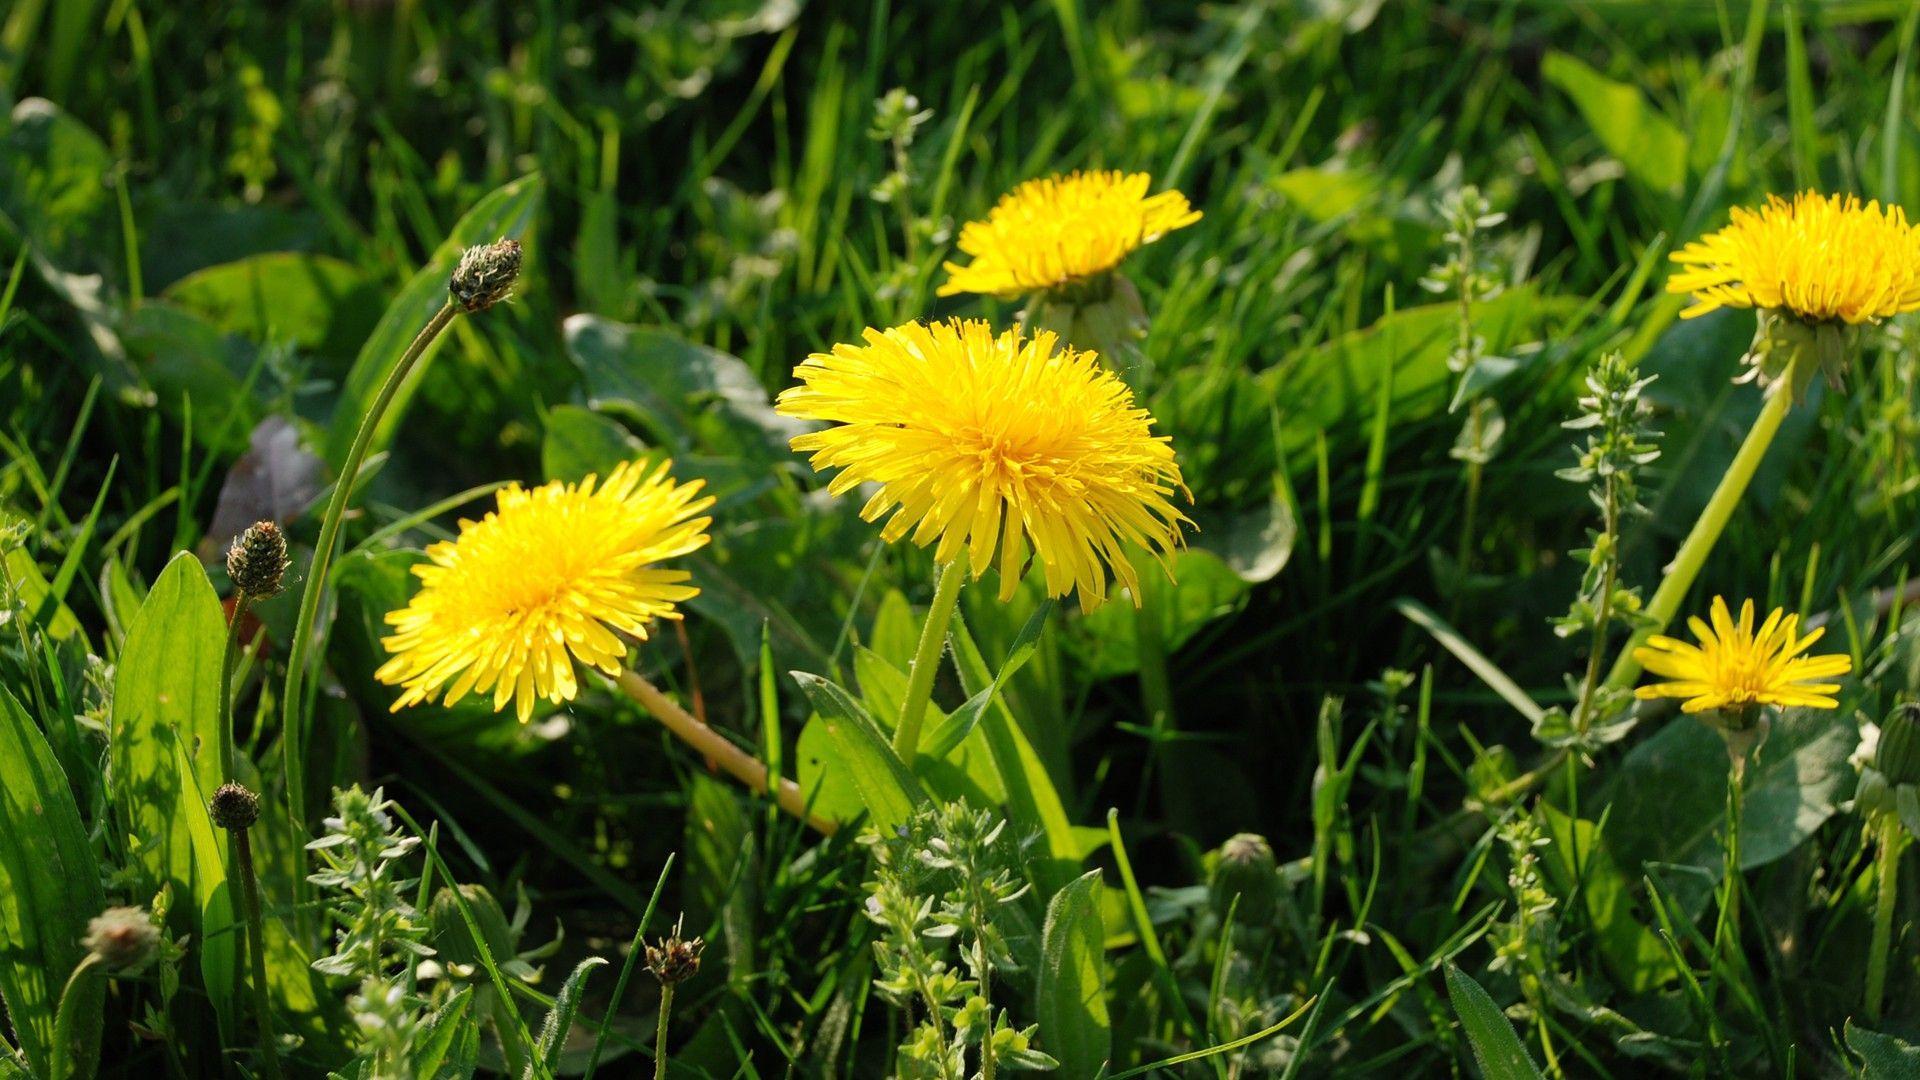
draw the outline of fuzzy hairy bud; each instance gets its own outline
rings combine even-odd
[[[467,248],[449,281],[449,292],[454,303],[467,313],[481,312],[508,298],[522,266],[522,248],[518,241],[503,237],[498,242]]]
[[[144,908],[123,906],[109,908],[91,920],[82,945],[110,971],[117,973],[131,973],[145,966],[157,954],[161,941],[160,929]]]

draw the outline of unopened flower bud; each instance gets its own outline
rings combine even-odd
[[[449,289],[453,302],[468,314],[483,311],[507,298],[518,276],[522,263],[522,248],[518,241],[504,237],[495,243],[471,247],[466,250],[450,279]]]
[[[233,543],[226,554],[226,566],[229,577],[240,593],[253,599],[265,599],[278,595],[282,590],[289,563],[286,540],[280,529],[272,521],[260,521],[249,527]]]
[[[132,973],[145,966],[156,955],[161,939],[160,929],[142,907],[111,907],[89,921],[87,933],[82,942],[86,949],[112,973]]]
[[[1209,884],[1210,896],[1214,909],[1224,918],[1231,909],[1235,922],[1247,926],[1264,926],[1271,921],[1278,900],[1279,882],[1274,853],[1268,841],[1257,834],[1241,833],[1230,838],[1219,850]]]
[[[460,884],[457,895],[453,886],[439,889],[429,909],[432,943],[440,959],[450,964],[477,966],[483,964],[483,953],[460,907],[463,898],[489,954],[497,958],[512,958],[516,950],[511,925],[501,905],[487,889],[477,884]]]
[[[1875,756],[1875,766],[1890,784],[1920,784],[1920,704],[1906,703],[1895,707],[1882,724]]]
[[[251,828],[257,821],[260,814],[260,804],[258,796],[240,784],[228,782],[216,790],[209,802],[209,813],[214,825],[224,830],[233,831]]]

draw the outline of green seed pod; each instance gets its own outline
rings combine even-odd
[[[1241,833],[1232,837],[1218,850],[1209,885],[1211,901],[1215,911],[1224,918],[1231,908],[1235,922],[1248,927],[1264,926],[1271,922],[1277,905],[1280,886],[1274,853],[1268,841],[1257,834]],[[1238,907],[1233,905],[1237,895]]]
[[[482,954],[460,909],[459,900],[451,887],[442,887],[436,894],[429,910],[432,943],[442,961],[452,965],[474,966],[482,964]],[[474,884],[458,885],[459,896],[464,898],[489,952],[498,964],[515,957],[515,945],[509,922],[501,906],[486,888]]]
[[[1882,723],[1875,758],[1875,765],[1890,784],[1920,784],[1920,704],[1906,703],[1895,707]]]

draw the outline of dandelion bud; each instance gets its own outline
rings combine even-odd
[[[123,906],[110,908],[91,920],[82,943],[93,957],[113,973],[131,973],[145,966],[157,953],[161,940],[160,930],[146,911],[140,907]]]
[[[443,887],[437,893],[429,909],[432,943],[437,954],[448,964],[474,966],[482,964],[483,954],[459,906],[463,898],[488,952],[496,958],[512,958],[515,953],[515,941],[510,922],[497,899],[485,887],[469,884],[458,885],[458,896],[453,887]]]
[[[1209,886],[1213,908],[1224,917],[1231,909],[1235,921],[1245,926],[1264,926],[1272,920],[1278,897],[1279,883],[1274,852],[1266,839],[1256,834],[1242,833],[1232,837],[1219,849]]]
[[[213,824],[224,830],[234,831],[248,829],[257,822],[260,812],[260,804],[258,796],[240,784],[228,783],[218,788],[210,799],[209,810]]]
[[[1920,704],[1907,703],[1898,706],[1888,715],[1881,727],[1875,758],[1875,767],[1891,785],[1920,783]]]
[[[702,938],[682,939],[680,926],[677,922],[675,930],[656,945],[646,945],[645,954],[647,968],[664,987],[672,987],[693,977],[698,972],[700,959],[704,944]]]
[[[285,536],[272,521],[260,521],[249,527],[233,543],[226,554],[226,566],[229,577],[241,594],[253,599],[266,599],[281,593],[289,563]]]
[[[467,249],[450,279],[449,289],[453,302],[468,314],[483,311],[507,298],[516,280],[522,264],[522,247],[517,240],[504,238],[492,244],[474,246]]]

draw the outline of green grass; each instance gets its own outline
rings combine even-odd
[[[1910,318],[1872,329],[1854,369],[1795,409],[1681,611],[1725,593],[1818,616],[1856,665],[1836,713],[1779,722],[1747,809],[1738,947],[1715,950],[1725,756],[1705,726],[1650,708],[1625,738],[1564,763],[1534,737],[1530,713],[1572,703],[1587,644],[1557,636],[1597,513],[1567,469],[1582,378],[1611,349],[1641,366],[1661,449],[1624,531],[1623,580],[1649,596],[1760,406],[1754,388],[1730,382],[1753,331],[1745,312],[1687,320],[1663,289],[1669,252],[1769,194],[1816,186],[1920,208],[1918,14],[1895,0],[1120,3],[407,3],[14,3],[0,21],[0,683],[22,711],[20,759],[57,765],[91,867],[50,877],[0,850],[18,904],[0,903],[0,969],[29,954],[64,980],[87,917],[55,894],[145,906],[173,879],[168,931],[186,951],[107,994],[97,1016],[102,1076],[209,1075],[223,1057],[256,1071],[248,999],[223,983],[235,949],[192,896],[218,858],[148,851],[140,821],[190,833],[188,775],[149,742],[135,791],[115,741],[153,708],[116,690],[196,687],[179,654],[127,647],[170,558],[191,551],[226,594],[218,553],[254,518],[277,517],[293,537],[296,591],[360,404],[439,297],[435,255],[511,230],[528,254],[514,302],[454,322],[360,477],[312,655],[310,735],[284,770],[280,699],[298,599],[260,603],[266,643],[236,676],[241,778],[270,797],[255,843],[268,910],[270,979],[296,1076],[357,1068],[351,980],[315,973],[338,902],[304,880],[332,788],[379,785],[433,835],[420,899],[457,880],[531,916],[467,975],[416,984],[452,1069],[499,1066],[498,1029],[531,1046],[576,962],[624,956],[645,913],[708,939],[701,975],[676,993],[669,1040],[676,1075],[885,1075],[918,1013],[883,1000],[864,898],[873,858],[851,829],[824,841],[726,780],[603,682],[529,726],[473,705],[388,712],[381,616],[411,595],[414,552],[485,512],[498,484],[575,478],[641,452],[666,452],[719,497],[688,620],[632,653],[632,666],[838,814],[959,797],[1009,817],[1032,892],[1008,907],[1015,960],[992,987],[1017,1028],[1063,1012],[1037,997],[1050,899],[1096,869],[1098,927],[1058,923],[1057,942],[1097,932],[1113,1076],[1287,1025],[1278,1035],[1161,1067],[1169,1076],[1504,1075],[1516,1052],[1551,1076],[1886,1074],[1920,1036],[1920,974],[1897,936],[1883,1017],[1863,1012],[1876,850],[1849,800],[1860,727],[1917,692],[1909,579],[1920,498],[1919,380]],[[1141,396],[1177,449],[1200,529],[1161,608],[1171,725],[1145,707],[1137,625],[1118,604],[1091,615],[971,588],[933,702],[946,715],[992,684],[954,758],[874,798],[835,779],[850,759],[895,784],[886,742],[932,581],[932,562],[828,499],[764,406],[806,354],[907,319],[969,314],[1011,324],[1021,303],[934,296],[959,227],[1024,178],[1092,167],[1148,171],[1206,214],[1126,262],[1152,320]],[[1454,298],[1419,284],[1449,253],[1439,201],[1471,183],[1504,215],[1481,250],[1505,291],[1475,306],[1475,330],[1512,368],[1476,386],[1505,422],[1469,520],[1453,393]],[[652,1051],[657,987],[632,971],[590,975],[558,1071],[639,1072]],[[1274,917],[1250,928],[1214,909],[1216,848],[1239,831],[1268,837],[1279,863]],[[899,86],[933,114],[913,138],[906,201],[875,201],[893,150],[869,135],[876,99]],[[34,1053],[52,1024],[3,976],[8,1045]],[[1533,851],[1546,932],[1504,957]],[[797,670],[853,689],[832,733]],[[534,986],[508,962],[557,939]],[[218,616],[182,584],[180,627]]]

